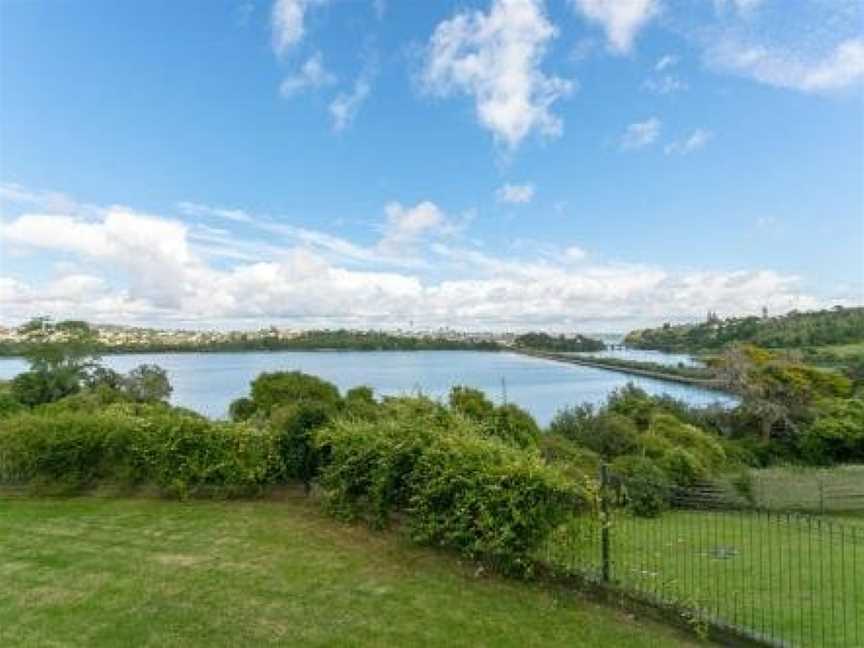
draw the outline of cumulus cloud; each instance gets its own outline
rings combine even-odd
[[[573,89],[573,82],[543,73],[541,67],[548,45],[557,35],[557,31],[546,15],[541,0],[492,0],[490,11],[463,11],[437,25],[428,45],[422,81],[427,91],[442,96],[463,93],[473,97],[478,122],[511,149],[516,148],[526,136],[535,131],[547,136],[559,136],[563,127],[562,120],[551,112],[552,105]]]
[[[609,46],[616,53],[626,54],[630,51],[637,34],[651,19],[658,15],[660,5],[657,0],[571,0],[572,6],[588,20],[601,26],[605,32]]]
[[[499,202],[511,204],[526,204],[531,202],[535,194],[535,188],[533,184],[528,183],[526,184],[505,184],[496,191],[496,197]]]
[[[413,207],[406,207],[397,202],[389,203],[385,209],[387,220],[383,230],[383,236],[377,246],[379,250],[386,253],[397,254],[410,250],[419,242],[431,237],[444,236],[456,233],[459,229],[459,225],[449,219],[437,205],[429,201],[424,201]]]
[[[659,136],[662,125],[660,119],[656,117],[652,117],[642,122],[633,123],[628,126],[620,139],[620,150],[634,150],[644,148],[654,143]]]
[[[673,141],[665,146],[664,151],[667,155],[677,154],[684,155],[694,152],[704,147],[713,137],[713,133],[703,129],[697,129],[684,139]]]
[[[336,82],[336,77],[325,68],[321,52],[316,52],[301,66],[298,72],[285,78],[280,86],[280,94],[284,97],[289,98],[306,90],[319,88],[330,85]]]
[[[275,53],[279,56],[283,55],[302,40],[305,34],[305,19],[307,11],[312,7],[326,4],[328,0],[275,0],[271,14],[272,44]]]
[[[195,226],[174,219],[118,207],[101,207],[98,214],[22,212],[1,222],[0,239],[4,253],[14,247],[26,257],[48,262],[59,254],[75,262],[56,265],[58,277],[28,281],[10,276],[0,276],[1,319],[12,324],[37,313],[110,322],[238,326],[282,322],[300,326],[387,326],[410,319],[431,326],[445,325],[482,328],[583,327],[590,321],[625,327],[637,324],[700,317],[707,308],[723,314],[816,307],[827,305],[814,297],[801,294],[798,278],[756,268],[722,272],[674,271],[657,266],[596,260],[578,245],[561,241],[560,247],[526,248],[526,256],[495,256],[459,241],[460,224],[431,201],[408,206],[395,202],[386,206],[379,242],[367,248],[328,234],[259,216],[244,225],[244,235],[206,227],[202,238]],[[396,253],[407,253],[425,260],[425,265],[388,271],[385,259]],[[200,239],[231,247],[237,254],[211,264]],[[246,228],[269,232],[274,250],[253,239]],[[275,248],[276,239],[291,243]],[[12,272],[11,261],[3,270]]]

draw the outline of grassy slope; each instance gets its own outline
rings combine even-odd
[[[444,646],[587,646],[608,645],[647,646],[680,645],[678,634],[659,626],[637,623],[624,614],[542,587],[474,575],[473,569],[449,556],[411,547],[394,534],[379,534],[326,519],[309,502],[289,495],[279,501],[209,502],[180,503],[156,500],[94,498],[36,499],[0,496],[0,646],[78,645],[83,646],[227,646],[273,644],[315,646]]]

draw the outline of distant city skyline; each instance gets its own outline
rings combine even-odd
[[[57,3],[36,0],[0,3],[0,323],[8,327],[36,315],[140,326],[226,330],[258,327],[420,329],[617,332],[663,323],[705,320],[706,315],[760,315],[864,303],[864,5],[854,0],[627,0],[446,0],[426,3],[377,0],[250,0]]]

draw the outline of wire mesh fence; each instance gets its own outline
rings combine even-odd
[[[707,483],[685,488],[618,475],[603,469],[594,512],[578,515],[557,530],[545,545],[541,559],[554,571],[616,586],[640,599],[680,611],[697,627],[709,624],[730,629],[771,646],[864,646],[864,526],[797,513],[771,511],[748,507],[745,501]]]

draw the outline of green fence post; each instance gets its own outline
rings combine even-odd
[[[600,488],[599,492],[600,498],[601,538],[601,555],[602,579],[604,583],[608,583],[610,579],[610,525],[608,505],[608,464],[602,463],[600,467]]]

